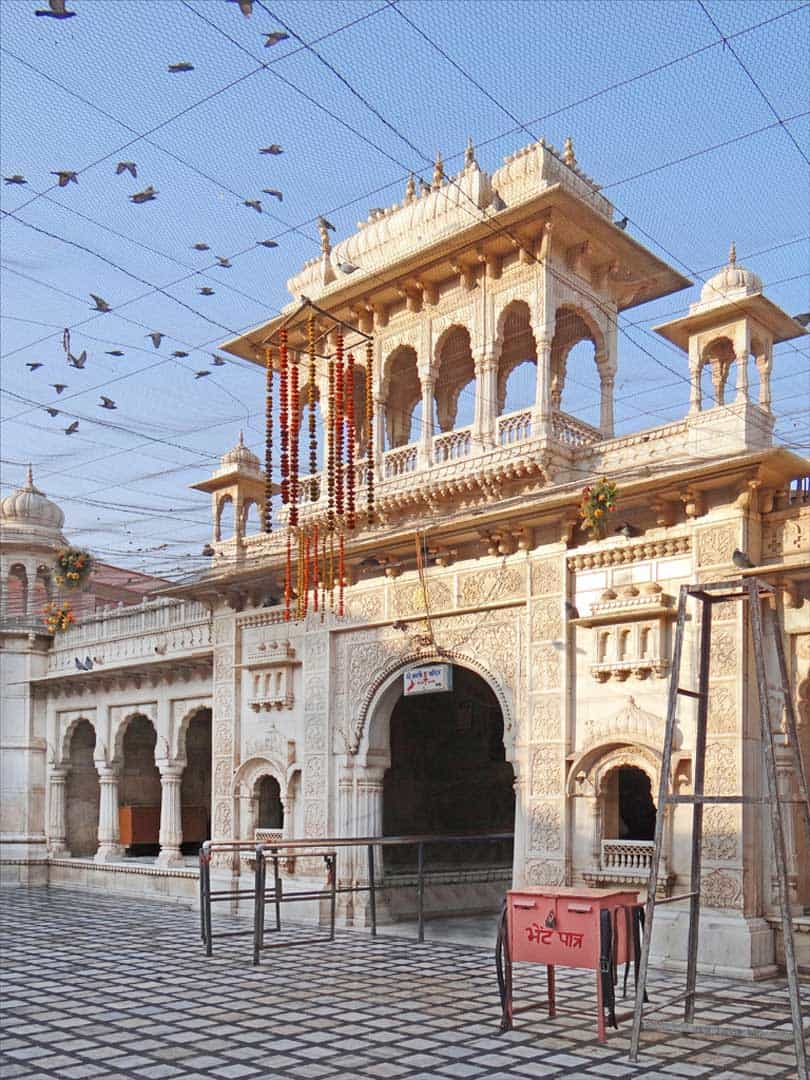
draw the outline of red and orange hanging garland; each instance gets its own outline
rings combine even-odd
[[[266,394],[265,427],[266,438],[265,453],[265,495],[263,521],[263,529],[265,533],[271,533],[273,513],[272,502],[273,428],[273,348],[267,347],[265,351],[266,371]]]

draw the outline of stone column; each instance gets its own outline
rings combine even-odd
[[[793,916],[803,914],[803,907],[799,895],[799,872],[797,844],[797,819],[800,808],[798,804],[788,800],[795,799],[798,793],[794,783],[794,764],[792,755],[786,745],[780,741],[776,747],[777,785],[779,797],[782,802],[782,820],[787,862],[788,902]],[[771,887],[772,907],[776,907],[778,888],[774,880]],[[771,873],[775,878],[775,868],[773,864],[773,854],[771,854]],[[785,735],[780,739],[788,740]]]
[[[551,394],[551,336],[538,336],[536,340],[537,367],[536,378],[536,393],[535,404],[532,421],[532,435],[536,438],[550,438],[552,433],[551,414],[552,409]]]
[[[759,375],[759,405],[770,413],[771,410],[771,373],[773,357],[772,350],[772,346],[769,344],[761,355],[756,357],[756,362]]]
[[[383,397],[374,397],[374,415],[373,446],[369,448],[369,453],[373,455],[374,460],[375,484],[384,479],[383,470],[383,461],[385,449],[386,432],[385,425],[385,418],[386,403]]]
[[[434,377],[429,374],[420,377],[422,396],[422,429],[420,441],[421,469],[429,469],[433,462],[433,409],[435,382]]]
[[[689,343],[690,400],[688,416],[695,415],[700,412],[702,407],[701,392],[701,369],[699,348],[697,338],[692,338]]]
[[[497,383],[498,359],[493,349],[483,349],[474,356],[475,388],[475,416],[473,428],[474,450],[480,450],[497,445],[497,420],[498,416]]]
[[[67,848],[66,837],[66,788],[69,768],[64,766],[56,766],[51,771],[49,779],[49,802],[48,833],[47,837],[49,853],[55,857],[69,857],[70,853]]]
[[[96,862],[110,862],[120,860],[124,853],[120,843],[119,825],[118,776],[117,769],[97,762],[100,790],[100,799],[98,833],[98,847],[95,857]]]
[[[736,373],[736,392],[735,403],[745,403],[749,401],[748,382],[748,369],[747,365],[748,359],[747,354],[737,354],[736,359],[737,370]]]
[[[613,438],[614,432],[614,388],[615,376],[613,372],[601,373],[600,358],[597,354],[597,362],[600,372],[600,429],[605,438]]]
[[[353,808],[354,802],[354,776],[351,764],[339,766],[338,781],[338,791],[337,836],[342,837],[352,837]],[[339,849],[338,854],[338,879],[340,884],[346,884],[354,879],[354,868],[357,855],[356,849],[348,847]],[[351,906],[352,895],[347,894],[347,905]]]
[[[382,835],[383,819],[383,769],[367,769],[357,778],[357,793],[355,829],[355,835],[362,837],[367,836],[374,837]],[[367,872],[366,849],[357,852],[358,866],[358,877],[365,880],[368,876]],[[375,848],[374,854],[375,868],[375,881],[382,879],[382,848]]]
[[[595,795],[589,800],[590,804],[592,831],[592,852],[593,864],[595,869],[601,869],[601,860],[602,850],[601,846],[602,836],[602,814],[601,799]]]
[[[157,860],[157,866],[173,866],[182,865],[182,857],[180,847],[182,840],[181,805],[181,784],[183,769],[182,765],[160,765],[161,795],[160,830],[159,836],[160,850]]]

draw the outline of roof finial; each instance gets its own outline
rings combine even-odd
[[[244,441],[243,430],[240,429],[239,433],[238,444],[239,447],[244,447]]]
[[[439,151],[435,160],[432,182],[432,190],[437,191],[441,188],[444,177],[444,167],[441,152]]]
[[[32,466],[29,462],[27,473],[27,484],[30,489],[35,485],[33,483]]]
[[[728,261],[730,266],[735,266],[737,258],[736,245],[733,240],[730,247]]]
[[[406,184],[405,195],[405,202],[408,204],[414,201],[416,193],[415,180],[413,173],[411,173]]]
[[[568,167],[573,167],[577,164],[574,150],[572,138],[569,136],[565,138],[563,153],[563,161]]]
[[[465,152],[465,169],[476,165],[474,144],[471,136],[469,136]]]

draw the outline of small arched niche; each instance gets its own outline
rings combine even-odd
[[[387,358],[384,365],[383,388],[386,450],[404,446],[418,438],[413,432],[415,423],[421,425],[421,385],[418,372],[417,354],[413,347],[405,345],[396,348]],[[419,416],[415,416],[419,406]]]
[[[254,789],[257,802],[257,828],[264,829],[283,830],[284,822],[284,808],[281,797],[281,790],[278,780],[270,774],[266,774],[259,778]]]
[[[235,520],[233,500],[231,496],[226,494],[221,497],[217,503],[216,538],[219,541],[233,538],[235,530]]]
[[[65,794],[66,844],[73,857],[92,857],[97,852],[100,797],[100,785],[94,758],[96,739],[95,729],[88,719],[80,719],[74,725],[70,734],[68,759],[69,765]]]

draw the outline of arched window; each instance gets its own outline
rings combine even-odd
[[[501,318],[501,349],[498,366],[497,390],[499,415],[529,408],[533,405],[536,397],[536,345],[531,326],[529,305],[522,301],[513,301],[506,308]]]
[[[9,617],[23,618],[27,615],[28,609],[29,584],[26,570],[24,565],[18,563],[11,566],[8,574],[6,600],[6,612]]]
[[[244,511],[244,516],[243,535],[254,535],[261,532],[261,524],[258,504],[254,500],[250,500],[245,504]]]
[[[617,840],[652,841],[654,837],[656,817],[656,808],[653,801],[650,777],[641,768],[630,765],[621,765],[610,772],[603,782],[603,836],[605,840]]]
[[[469,331],[464,326],[453,326],[444,333],[437,344],[436,357],[437,376],[435,390],[436,413],[439,430],[443,433],[471,424],[474,417],[474,396],[475,374]]]
[[[225,495],[220,500],[218,506],[216,536],[218,540],[226,540],[231,539],[234,535],[235,526],[233,501],[230,495]]]
[[[385,449],[396,448],[418,440],[421,433],[421,392],[416,351],[411,346],[399,346],[389,355],[384,366],[383,394],[385,399]]]
[[[97,852],[99,813],[100,787],[94,759],[96,736],[95,729],[89,720],[81,719],[75,725],[70,735],[69,750],[69,769],[65,793],[66,841],[68,851],[75,857],[91,857]]]
[[[563,305],[555,313],[555,328],[551,351],[551,391],[552,407],[578,417],[594,424],[599,424],[602,375],[596,365],[597,354],[604,351],[604,340],[587,313],[576,308]]]

